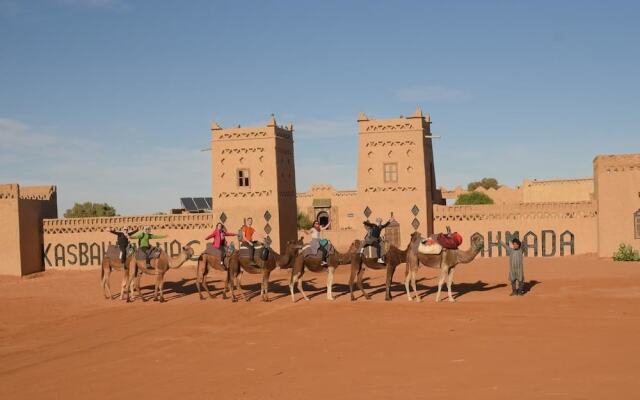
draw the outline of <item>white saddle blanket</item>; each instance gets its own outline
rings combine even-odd
[[[443,249],[441,245],[436,242],[430,244],[420,243],[418,250],[419,253],[429,255],[436,255],[441,253]]]

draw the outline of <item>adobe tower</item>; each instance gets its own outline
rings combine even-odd
[[[362,214],[367,206],[371,210],[370,220],[380,217],[385,221],[392,212],[399,225],[397,234],[399,238],[399,243],[404,247],[407,243],[409,234],[415,230],[429,234],[433,233],[433,200],[436,189],[432,144],[432,139],[425,137],[430,134],[430,116],[424,115],[419,107],[412,116],[393,119],[369,119],[363,112],[358,116],[359,130],[358,196],[362,204]]]
[[[257,240],[263,240],[267,235],[272,241],[272,246],[276,251],[280,251],[284,242],[297,238],[297,216],[293,137],[293,126],[282,127],[277,125],[274,116],[265,127],[240,127],[224,129],[214,122],[211,127],[213,211],[216,220],[224,223],[229,232],[236,233],[243,223],[244,218],[253,217]]]

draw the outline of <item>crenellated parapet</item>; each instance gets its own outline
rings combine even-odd
[[[597,204],[594,200],[587,202],[559,203],[532,203],[510,204],[478,205],[445,206],[439,205],[434,205],[434,221],[439,222],[464,221],[501,220],[525,220],[548,219],[566,219],[595,218],[597,215]]]
[[[19,186],[16,184],[4,184],[0,185],[0,200],[7,199],[15,199],[19,197]]]
[[[623,154],[619,155],[599,155],[594,158],[594,168],[605,171],[610,173],[614,172],[635,171],[640,171],[640,154]]]
[[[211,213],[199,213],[197,214],[155,215],[137,216],[127,216],[83,218],[47,219],[43,220],[43,230],[45,234],[60,234],[77,233],[106,232],[112,229],[120,230],[126,227],[133,227],[142,228],[148,226],[157,231],[182,229],[189,230],[211,228],[217,221]]]
[[[56,186],[52,186],[36,186],[20,187],[19,194],[19,198],[25,200],[34,200],[47,201],[51,200],[55,197],[56,193]]]

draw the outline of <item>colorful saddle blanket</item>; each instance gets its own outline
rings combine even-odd
[[[314,251],[313,246],[307,244],[303,246],[301,250],[301,254],[305,257],[316,257],[314,256],[320,257],[322,254],[321,250],[318,247],[318,251]],[[324,246],[327,250],[327,255],[331,255],[335,253],[335,249],[331,243],[331,242],[327,241],[327,244]]]
[[[452,232],[454,233],[448,234],[440,233],[435,236],[435,241],[439,244],[444,248],[449,249],[457,249],[462,244],[463,240],[461,235],[457,232]]]

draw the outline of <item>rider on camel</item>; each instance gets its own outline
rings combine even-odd
[[[220,250],[221,254],[221,264],[225,258],[226,246],[227,248],[226,237],[229,236],[236,236],[236,234],[228,232],[223,224],[219,222],[216,225],[216,227],[213,232],[206,237],[205,240],[213,239],[212,242],[213,247]]]
[[[366,247],[371,246],[377,250],[378,258],[377,263],[384,264],[385,262],[382,256],[381,241],[381,234],[384,229],[394,220],[392,216],[386,223],[382,224],[382,219],[377,217],[375,225],[367,220],[363,222],[368,231],[365,237],[362,249]]]
[[[138,239],[138,248],[145,253],[146,266],[147,270],[152,268],[150,261],[151,256],[151,252],[150,239],[159,239],[166,238],[168,235],[157,235],[151,233],[151,227],[147,226],[142,230],[144,231],[130,237],[133,239]]]

